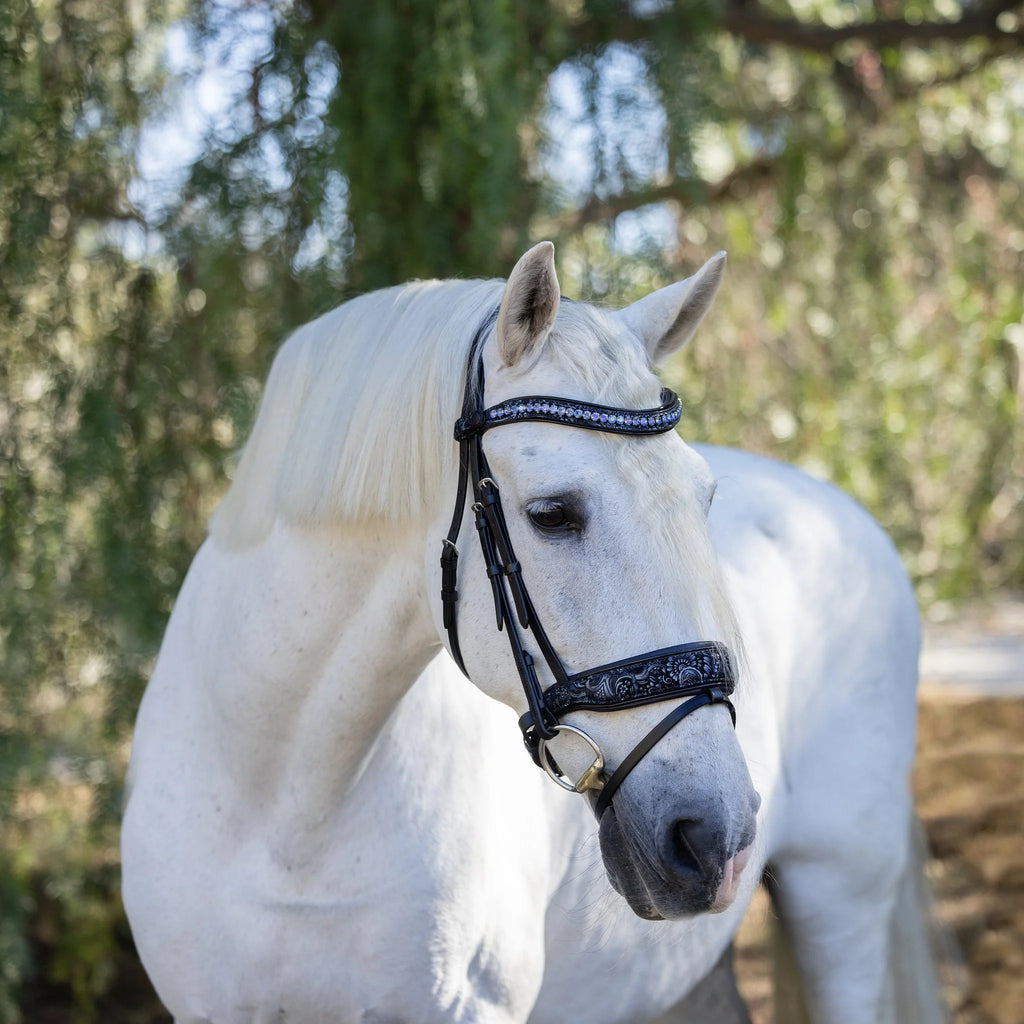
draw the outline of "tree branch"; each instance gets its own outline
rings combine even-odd
[[[766,44],[774,43],[827,54],[841,44],[853,40],[859,40],[877,47],[896,46],[906,42],[963,41],[978,36],[1018,47],[1024,44],[1024,30],[1019,19],[1012,27],[1000,27],[1000,14],[1009,13],[1021,6],[1019,0],[999,0],[975,7],[970,7],[956,21],[913,22],[903,18],[883,19],[835,27],[767,16],[756,7],[732,0],[726,7],[721,23],[727,31],[751,42]]]
[[[890,93],[894,100],[901,101],[914,98],[929,90],[957,84],[975,74],[992,61],[999,58],[1002,54],[990,51],[969,63],[963,65],[952,73],[917,82],[909,82],[899,78],[889,88]]]
[[[553,229],[559,235],[576,233],[589,224],[611,221],[620,215],[652,204],[671,201],[684,206],[719,202],[735,196],[739,190],[771,176],[777,162],[767,157],[762,157],[735,169],[718,182],[710,183],[697,179],[678,179],[662,184],[643,187],[606,197],[592,196],[579,207],[555,219]]]
[[[592,196],[578,208],[557,217],[554,222],[554,230],[559,235],[576,233],[589,224],[612,221],[620,215],[652,204],[669,201],[683,202],[693,198],[693,183],[671,183],[632,190],[605,197]]]
[[[986,38],[1011,50],[1024,46],[1024,14],[1001,27],[999,15],[1019,12],[1022,7],[1020,0],[989,0],[979,3],[964,2],[962,16],[955,20],[917,22],[904,18],[880,18],[836,27],[790,18],[778,18],[765,14],[757,0],[726,0],[719,18],[704,22],[687,9],[673,3],[665,12],[649,16],[635,15],[616,5],[608,9],[586,10],[570,31],[568,39],[570,50],[562,56],[567,59],[582,50],[598,48],[613,42],[632,43],[656,39],[659,35],[671,37],[689,37],[703,28],[719,27],[751,43],[778,44],[828,54],[843,43],[856,40],[878,47],[899,45],[906,42],[929,43],[944,41],[956,42],[978,37]]]

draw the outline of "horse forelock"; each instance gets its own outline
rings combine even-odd
[[[657,403],[660,385],[638,340],[604,310],[587,304],[563,301],[544,355],[553,367],[572,379],[590,401],[627,408],[638,408]]]

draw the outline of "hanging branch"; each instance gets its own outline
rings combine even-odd
[[[974,38],[987,38],[993,45],[968,66],[945,78],[917,84],[894,80],[885,83],[885,90],[891,100],[906,100],[925,88],[953,82],[978,70],[992,59],[1024,45],[1024,5],[1019,0],[994,0],[976,5],[964,4],[960,19],[916,23],[903,18],[884,18],[836,27],[767,15],[757,0],[727,0],[719,21],[721,29],[754,44],[775,44],[829,55],[846,42],[859,41],[871,49],[914,43],[960,42]],[[613,195],[589,197],[580,207],[555,220],[558,233],[574,233],[590,223],[611,221],[624,212],[671,200],[682,206],[713,203],[729,199],[744,185],[770,178],[777,168],[777,160],[766,155],[737,168],[717,183],[681,178],[631,189]],[[595,17],[581,24],[574,38],[577,45],[594,46],[613,41],[629,42],[652,38],[657,32],[671,33],[679,18],[674,8],[653,17],[641,17],[616,11],[615,16]],[[851,83],[859,91],[865,88],[854,67],[850,72]]]
[[[721,24],[729,32],[750,42],[765,44],[775,43],[821,53],[831,53],[838,45],[855,40],[878,47],[897,46],[905,42],[926,43],[945,41],[961,42],[971,38],[985,38],[1017,48],[1024,44],[1024,18],[1015,16],[1014,11],[1022,7],[1021,3],[1001,1],[966,7],[958,20],[913,22],[904,18],[880,19],[835,27],[789,19],[771,17],[762,12],[759,5],[733,0],[725,8]]]
[[[776,166],[774,158],[762,157],[736,168],[718,182],[709,183],[694,179],[678,179],[601,198],[593,196],[577,208],[556,219],[552,228],[560,235],[573,234],[589,224],[614,220],[620,214],[660,202],[677,202],[682,206],[712,203],[725,200],[733,196],[738,188],[759,182],[771,176]]]
[[[877,47],[898,46],[904,43],[962,42],[972,38],[986,38],[1010,51],[1024,45],[1024,7],[1019,0],[989,0],[983,3],[963,3],[961,17],[952,20],[914,21],[904,18],[878,18],[837,26],[769,15],[756,0],[726,0],[717,22],[718,26],[740,38],[758,44],[778,44],[820,53],[830,53],[845,42],[858,41]],[[622,12],[589,11],[571,31],[572,45],[581,48],[595,48],[614,42],[632,43],[693,31],[684,9],[672,4],[662,13],[647,17]]]

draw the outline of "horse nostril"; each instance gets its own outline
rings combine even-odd
[[[692,872],[699,875],[702,869],[698,853],[699,845],[699,832],[703,822],[692,819],[683,819],[676,822],[672,828],[672,851],[677,869],[684,872]]]

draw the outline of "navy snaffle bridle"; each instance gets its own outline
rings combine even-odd
[[[593,810],[599,819],[629,772],[679,721],[700,707],[716,703],[727,705],[735,725],[735,710],[729,698],[735,687],[735,673],[727,648],[715,641],[699,641],[658,650],[574,674],[567,674],[536,613],[511,543],[498,489],[481,446],[484,432],[512,422],[541,421],[609,433],[642,436],[672,431],[681,417],[681,401],[670,389],[662,388],[661,405],[654,409],[630,410],[547,396],[524,396],[484,409],[483,341],[498,316],[495,310],[479,328],[468,359],[462,413],[453,431],[461,456],[455,509],[441,555],[443,625],[448,634],[451,654],[468,678],[459,642],[457,614],[458,540],[470,482],[477,497],[472,508],[494,601],[497,629],[506,632],[529,707],[519,722],[526,746],[534,760],[562,787],[572,791],[600,790]],[[560,722],[560,717],[574,710],[613,711],[676,699],[685,698],[644,737],[608,778],[600,746],[582,730]],[[546,746],[563,730],[580,736],[594,751],[593,764],[573,783],[563,774]],[[555,680],[548,689],[541,689],[533,658],[523,645],[520,629],[530,631]]]

